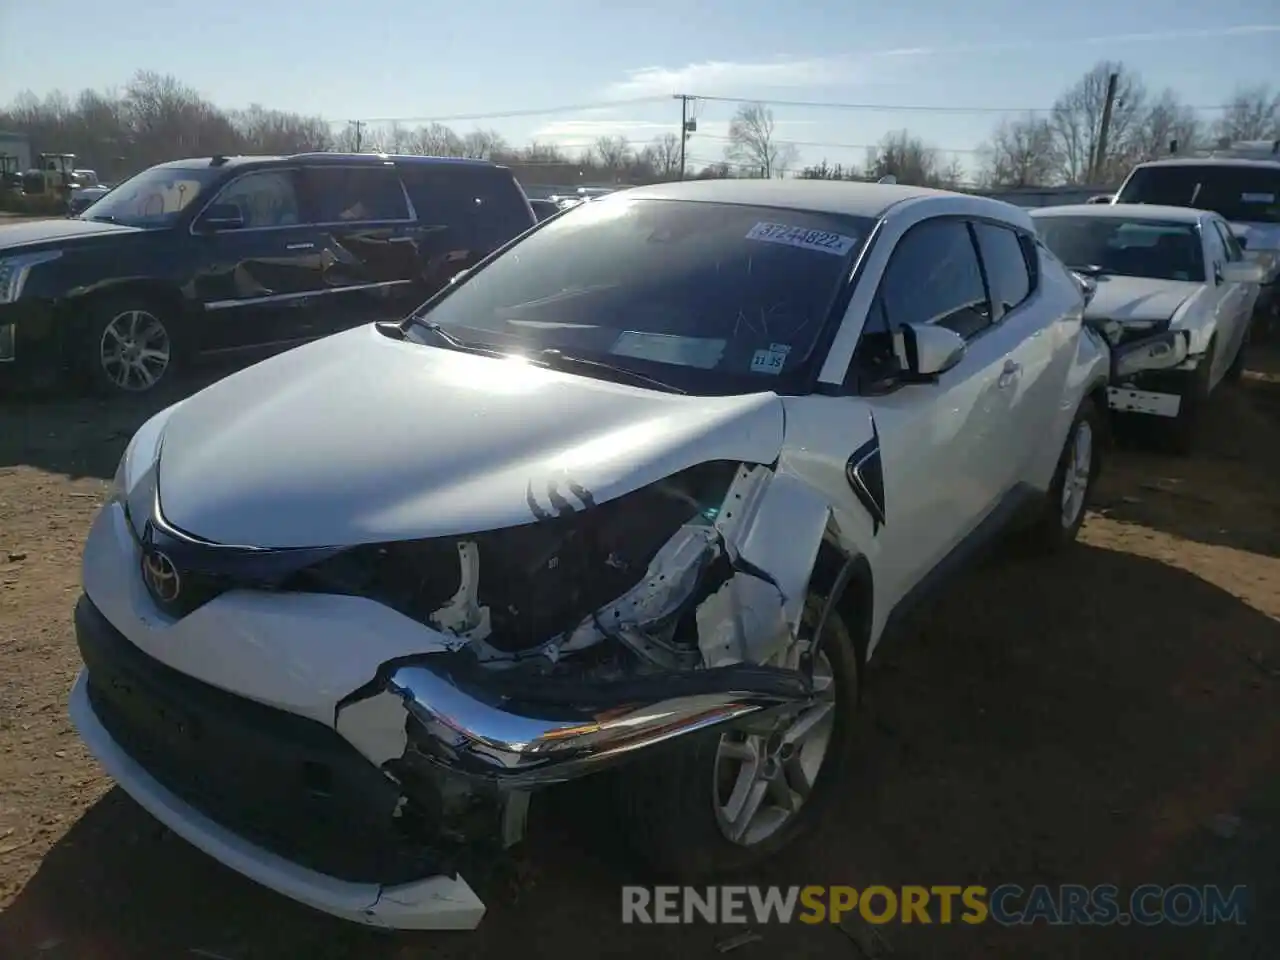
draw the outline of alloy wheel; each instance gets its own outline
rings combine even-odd
[[[819,649],[813,657],[814,702],[797,714],[789,715],[768,732],[731,731],[722,735],[716,753],[714,790],[716,819],[725,837],[735,844],[753,846],[774,835],[797,816],[809,796],[830,746],[834,727],[836,703],[834,676],[829,658]]]
[[[116,315],[105,328],[99,344],[99,363],[105,375],[116,387],[129,392],[143,392],[152,388],[166,372],[171,361],[172,346],[168,331],[158,317],[144,310],[129,310]]]
[[[1081,419],[1077,424],[1063,478],[1061,512],[1061,520],[1064,528],[1069,529],[1075,524],[1083,511],[1091,477],[1093,446],[1093,434],[1091,425],[1087,419]]]

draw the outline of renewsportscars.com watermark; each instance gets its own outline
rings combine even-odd
[[[1029,888],[1008,884],[991,888],[976,885],[890,886],[725,886],[699,888],[670,886],[623,886],[622,891],[622,923],[669,924],[694,923],[838,923],[848,915],[872,924],[935,924],[1066,925],[1126,926],[1244,924],[1249,898],[1246,886],[1141,885],[1124,894],[1116,885],[1037,885]]]

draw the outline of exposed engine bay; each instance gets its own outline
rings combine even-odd
[[[378,677],[339,705],[336,726],[368,759],[386,769],[411,754],[441,769],[518,789],[579,776],[629,751],[730,720],[802,707],[809,698],[802,617],[809,581],[829,520],[829,506],[800,480],[766,466],[708,462],[599,506],[590,503],[590,492],[576,490],[582,509],[566,506],[527,525],[454,539],[351,550],[309,569],[296,589],[347,590],[374,597],[446,636],[448,649],[384,665]]]

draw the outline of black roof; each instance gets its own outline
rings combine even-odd
[[[176,160],[155,165],[162,168],[189,168],[195,166],[244,166],[304,160],[309,164],[374,165],[393,164],[397,165],[414,164],[497,169],[499,165],[487,160],[467,158],[357,153],[314,152],[284,156],[258,155],[201,157]]]

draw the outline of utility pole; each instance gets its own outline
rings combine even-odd
[[[685,179],[686,165],[686,145],[689,135],[697,129],[696,120],[690,120],[688,116],[689,101],[697,98],[687,95],[674,95],[673,99],[680,99],[682,107],[680,145],[679,180]]]
[[[348,123],[355,128],[355,152],[358,153],[361,151],[362,141],[362,133],[363,121],[359,120],[353,120]]]
[[[1118,81],[1118,73],[1110,73],[1108,80],[1099,134],[1094,155],[1089,173],[1089,181],[1091,185],[1096,183],[1106,161],[1109,136]]]

